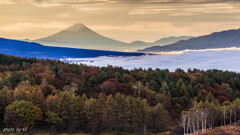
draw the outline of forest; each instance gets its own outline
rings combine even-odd
[[[140,69],[127,70],[120,67],[106,66],[108,67],[97,67],[67,63],[61,61],[46,59],[26,58],[4,55],[0,55],[0,126],[1,132],[10,132],[9,129],[21,128],[22,129],[28,129],[24,132],[35,133],[43,130],[56,133],[60,132],[75,133],[81,131],[86,133],[95,134],[103,132],[128,133],[136,134],[159,133],[169,131],[173,134],[184,134],[191,133],[196,134],[205,133],[208,128],[210,130],[217,126],[233,124],[240,119],[240,73],[217,70],[206,70],[190,69],[186,71],[177,68],[173,73],[166,69]]]

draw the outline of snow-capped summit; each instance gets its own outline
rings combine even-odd
[[[77,23],[73,25],[62,31],[76,32],[82,31],[85,30],[91,30],[85,26],[85,25],[81,23]]]

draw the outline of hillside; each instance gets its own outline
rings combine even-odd
[[[206,49],[223,48],[236,47],[240,47],[240,29],[236,29],[238,30],[231,30],[219,32],[211,33],[213,34],[198,37],[189,39],[190,40],[183,41],[185,40],[179,41],[179,42],[164,46],[155,46],[147,48],[138,51],[145,52],[161,52],[176,51],[180,51],[188,49],[196,50],[201,49]]]
[[[0,43],[1,47],[0,49],[0,53],[10,55],[25,57],[48,58],[52,59],[69,58],[80,58],[106,56],[136,56],[145,55],[142,53],[130,53],[124,52],[104,51],[98,50],[80,49],[70,48],[60,47],[56,47],[44,46],[40,44],[32,42],[28,42],[8,39],[0,38]]]
[[[202,71],[196,69],[185,72],[181,69],[171,72],[169,70],[153,69],[144,70],[140,69],[127,70],[120,67],[106,66],[108,67],[98,67],[65,63],[61,61],[45,60],[41,60],[33,58],[23,58],[11,56],[0,55],[0,129],[4,134],[17,132],[6,129],[8,127],[17,128],[21,127],[22,133],[29,134],[38,134],[43,129],[53,134],[66,132],[71,133],[86,132],[92,134],[97,134],[103,132],[111,132],[119,134],[130,133],[134,134],[155,133],[166,132],[179,125],[179,123],[192,124],[195,129],[198,121],[200,126],[203,119],[209,119],[206,124],[213,121],[215,126],[221,125],[221,118],[229,125],[229,117],[223,117],[232,114],[231,119],[232,123],[240,119],[240,95],[239,86],[240,74],[234,72],[215,70]],[[210,114],[209,117],[199,117],[198,112]],[[231,113],[231,109],[236,110],[237,113]],[[183,131],[181,126],[180,133]],[[212,116],[216,116],[214,120]]]

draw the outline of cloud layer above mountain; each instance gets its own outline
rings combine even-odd
[[[211,3],[217,3],[234,2],[238,2],[238,0],[227,0],[229,1],[223,0],[2,0],[1,4],[2,3],[49,3],[47,2],[56,3],[89,3],[93,4],[97,3],[126,3],[143,4],[176,4],[181,3],[189,4],[196,3],[200,4]]]
[[[235,29],[240,27],[240,0],[158,0],[0,0],[0,11],[1,15],[0,22],[0,36],[8,38],[29,38],[34,39],[44,37],[62,30],[62,29],[78,22],[83,23],[99,33],[112,38],[124,41],[142,40],[149,41],[157,40],[163,37],[188,35],[191,36],[197,36],[228,29]]]
[[[105,66],[110,65],[117,66],[121,66],[128,69],[139,68],[141,67],[146,69],[149,68],[153,68],[168,69],[171,71],[173,71],[179,68],[186,70],[190,68],[194,68],[206,70],[209,69],[215,69],[233,71],[240,72],[240,48],[229,48],[227,49],[219,49],[207,50],[193,51],[177,52],[171,54],[157,55],[150,55],[138,57],[107,57],[89,58],[77,59],[73,59],[69,58],[64,60],[66,61],[76,63],[81,63],[89,65],[100,66]]]

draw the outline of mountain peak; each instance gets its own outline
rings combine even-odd
[[[79,48],[90,49],[109,50],[111,47],[112,49],[110,50],[118,51],[122,51],[117,48],[125,48],[121,50],[126,50],[124,49],[127,47],[122,47],[124,44],[125,46],[128,44],[127,43],[119,41],[106,37],[103,36],[92,30],[83,24],[81,23],[77,23],[67,28],[47,37],[41,38],[33,41],[40,43],[44,45],[56,46],[69,47]],[[114,47],[115,44],[118,47]]]
[[[75,32],[76,32],[84,30],[88,30],[90,29],[83,24],[81,23],[77,23],[73,25],[62,31]]]

